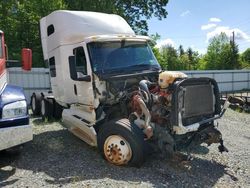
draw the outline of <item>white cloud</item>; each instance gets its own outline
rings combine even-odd
[[[184,17],[190,14],[191,12],[188,10],[185,11],[180,14],[181,17]]]
[[[213,23],[209,23],[211,24],[202,25],[201,28],[201,30],[206,30],[216,27],[217,25]]]
[[[233,29],[233,30],[235,33],[235,39],[241,40],[245,40],[249,42],[250,42],[250,36],[244,32],[237,28]]]
[[[158,42],[157,43],[156,47],[159,48],[163,47],[164,46],[173,46],[174,48],[175,44],[174,41],[172,39],[168,38],[164,40],[162,40]]]
[[[221,22],[221,19],[219,18],[213,17],[208,20],[211,22]]]
[[[207,34],[207,42],[216,36],[220,35],[222,32],[226,34],[229,37],[231,37],[234,30],[235,35],[235,39],[237,40],[241,40],[245,41],[250,42],[250,36],[244,32],[237,28],[230,29],[229,27],[221,26],[219,27],[217,27],[212,31],[208,33]]]

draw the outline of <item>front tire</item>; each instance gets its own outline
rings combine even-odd
[[[111,121],[107,123],[102,126],[98,133],[98,148],[99,150],[107,161],[115,165],[127,165],[139,167],[143,164],[144,160],[144,150],[143,148],[144,144],[143,135],[140,129],[136,126],[131,125],[128,119],[122,119],[115,121]]]

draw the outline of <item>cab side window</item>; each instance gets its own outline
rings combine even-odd
[[[86,59],[83,47],[78,47],[74,49],[73,48],[73,53],[75,57],[75,66],[77,74],[77,76],[78,78],[82,76],[87,75],[87,66]]]

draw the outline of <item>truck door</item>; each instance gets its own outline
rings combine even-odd
[[[73,79],[73,84],[74,94],[77,99],[78,103],[83,105],[92,106],[94,105],[94,97],[93,88],[91,80],[92,80],[91,75],[91,68],[89,64],[87,62],[85,52],[83,46],[79,46],[74,48],[73,49],[73,56],[69,57],[70,69],[70,74],[72,81]]]
[[[82,45],[80,46],[74,46],[73,49],[73,56],[69,56],[69,65],[71,81],[72,84],[71,87],[73,90],[73,95],[77,102],[77,106],[75,106],[75,111],[76,115],[80,117],[85,120],[87,124],[94,124],[96,120],[94,97],[94,94],[92,82],[92,72],[91,67],[86,58],[84,47]]]

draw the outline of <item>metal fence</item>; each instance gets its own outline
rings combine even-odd
[[[215,70],[211,71],[182,71],[190,77],[207,77],[214,78],[218,82],[219,88],[221,92],[233,92],[240,91],[245,89],[250,91],[250,70]],[[24,71],[20,68],[8,68],[8,81],[10,84],[17,85],[23,87],[28,102],[30,101],[30,97],[33,92],[40,91],[45,91],[50,89],[50,85],[49,70],[44,68],[34,68],[30,72]]]
[[[207,77],[215,79],[217,82],[221,93],[229,92],[236,92],[244,90],[250,90],[250,70],[214,70],[210,71],[206,70],[204,71],[182,71],[184,72],[190,77]]]
[[[32,71],[25,71],[20,68],[8,68],[8,74],[7,79],[8,77],[8,83],[22,87],[24,90],[25,95],[28,102],[30,102],[30,98],[33,92],[39,92],[49,90],[51,87],[49,73],[49,69],[41,68],[33,68]]]

